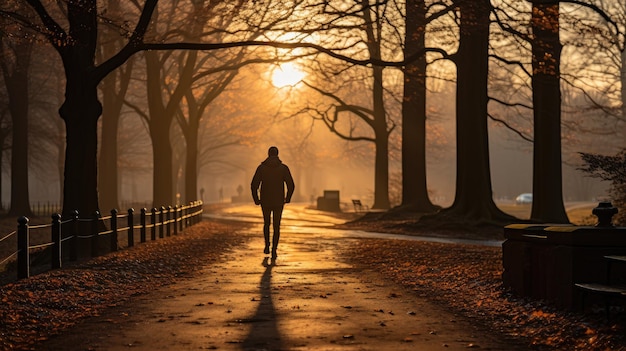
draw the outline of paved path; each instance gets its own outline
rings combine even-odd
[[[357,238],[378,238],[408,240],[425,241],[443,243],[454,243],[501,247],[503,240],[480,240],[456,238],[435,237],[382,233],[358,230],[344,230],[330,229],[327,227],[337,224],[343,224],[347,220],[334,217],[331,213],[309,209],[307,204],[290,204],[285,210],[283,217],[283,226],[289,226],[293,232],[303,231],[307,232],[314,228],[326,228],[325,233],[334,237]],[[224,208],[222,211],[204,214],[205,218],[232,220],[244,222],[262,224],[263,220],[258,214],[260,209],[256,206],[250,205],[235,205]]]
[[[327,229],[285,225],[278,260],[272,261],[262,253],[263,244],[259,226],[250,233],[241,233],[249,238],[247,244],[225,255],[223,263],[206,268],[195,278],[182,280],[175,284],[136,298],[125,306],[112,308],[103,315],[85,321],[69,332],[46,343],[47,350],[201,350],[205,349],[228,350],[465,350],[472,348],[483,350],[513,350],[514,346],[491,336],[489,332],[479,328],[467,320],[429,303],[401,287],[388,282],[374,272],[360,270],[345,263],[341,258],[341,251],[357,239],[329,235]]]

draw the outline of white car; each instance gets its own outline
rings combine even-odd
[[[516,204],[528,204],[532,203],[533,199],[533,197],[532,193],[524,193],[517,196],[515,200]]]

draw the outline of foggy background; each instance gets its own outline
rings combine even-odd
[[[366,142],[348,142],[337,137],[320,121],[300,112],[304,106],[328,106],[329,102],[311,89],[301,84],[279,88],[271,81],[278,64],[246,65],[205,113],[200,128],[197,198],[207,202],[228,202],[239,194],[239,186],[245,201],[250,201],[249,184],[256,167],[267,155],[267,148],[273,145],[279,147],[281,160],[290,167],[296,183],[294,201],[311,202],[326,190],[339,190],[343,202],[358,198],[371,206],[374,188],[374,144]],[[620,83],[619,70],[602,57],[608,50],[602,47],[574,45],[572,37],[580,42],[582,34],[572,34],[578,22],[569,23],[563,18],[562,31],[563,51],[561,67],[564,78],[576,77],[573,84],[562,84],[563,108],[563,189],[565,201],[593,201],[604,196],[607,185],[576,170],[581,162],[577,152],[612,154],[624,146],[624,126],[607,117],[602,109],[592,109],[587,94],[612,107],[620,105],[615,92]],[[48,46],[36,48],[37,60],[33,60],[31,70],[33,91],[29,130],[32,141],[29,181],[31,204],[61,202],[64,128],[57,111],[63,99],[64,76],[59,59]],[[455,189],[455,71],[452,64],[443,61],[430,63],[428,68],[427,133],[428,186],[432,202],[442,206],[451,205]],[[152,149],[147,127],[136,111],[127,106],[122,109],[119,134],[119,196],[121,202],[151,203],[152,199]],[[521,193],[532,192],[532,145],[498,122],[490,121],[490,151],[493,192],[496,201],[511,201]],[[348,75],[332,75],[330,60],[314,56],[293,60],[306,80],[320,83],[352,102],[369,105],[371,89],[365,72]],[[386,117],[397,126],[390,135],[389,164],[391,206],[400,203],[400,150],[402,77],[397,69],[385,68]],[[490,62],[490,96],[530,102],[529,90],[521,88],[525,83],[496,63]],[[502,106],[491,102],[490,113],[503,119],[527,135],[532,135],[532,112]],[[184,193],[184,140],[179,126],[172,122],[170,136],[174,154],[175,195]],[[138,53],[133,72],[133,80],[126,98],[140,109],[146,107],[145,68],[141,64],[143,53]],[[452,31],[428,32],[428,41],[454,52],[455,44]],[[491,50],[519,58],[518,49],[510,49],[494,27]],[[2,202],[6,204],[10,199],[9,156],[2,158]],[[372,133],[350,117],[345,123],[367,136]],[[445,18],[432,27],[449,26]]]

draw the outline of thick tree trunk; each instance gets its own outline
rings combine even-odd
[[[101,205],[104,210],[119,209],[118,188],[118,178],[119,174],[118,167],[118,132],[120,109],[116,108],[117,107],[115,87],[116,75],[112,74],[104,79],[102,88],[103,104],[102,129],[101,134],[102,135],[99,160],[99,175],[100,201]]]
[[[198,145],[199,117],[192,113],[190,113],[189,120],[188,131],[186,134],[186,150],[185,173],[185,187],[184,202],[187,203],[198,199],[197,181],[198,171]]]
[[[621,61],[622,65],[620,67],[620,81],[622,88],[621,87],[622,113],[622,130],[620,131],[622,136],[621,138],[622,142],[619,147],[626,150],[626,49],[622,45]]]
[[[71,217],[72,211],[78,210],[81,217],[90,217],[99,210],[97,180],[97,120],[101,113],[101,105],[97,98],[97,86],[88,84],[76,84],[72,79],[68,79],[67,91],[73,92],[67,95],[73,97],[67,99],[60,110],[60,114],[65,121],[66,131],[66,150],[64,174],[64,189],[63,218]]]
[[[153,151],[153,206],[159,208],[162,206],[167,206],[173,204],[173,194],[172,155],[172,149],[169,138],[170,129],[168,125],[158,125],[151,127],[151,132]]]
[[[402,207],[421,212],[431,212],[438,208],[431,203],[428,194],[426,172],[426,59],[425,54],[405,66],[404,73],[404,94],[402,108]],[[426,10],[424,0],[409,0],[406,4],[406,27],[404,56],[408,57],[416,51],[424,49],[425,45]]]
[[[78,209],[80,217],[90,217],[99,210],[97,180],[97,123],[102,111],[102,107],[98,97],[98,91],[97,86],[100,81],[95,74],[95,51],[98,33],[97,26],[97,7],[95,2],[83,3],[69,2],[68,9],[70,25],[71,41],[57,47],[63,62],[66,77],[65,100],[58,112],[65,122],[66,134],[66,144],[63,193],[63,204],[62,217],[67,218],[72,217],[72,212]]]
[[[373,75],[373,93],[374,119],[373,123],[376,142],[375,159],[375,185],[373,209],[389,209],[390,205],[389,198],[389,181],[388,158],[388,138],[389,134],[387,128],[386,112],[384,108],[383,87],[383,68],[378,66],[372,67]]]
[[[103,109],[99,163],[99,171],[100,205],[104,210],[119,209],[119,195],[120,176],[118,164],[118,130],[121,111],[124,103],[124,99],[129,85],[134,60],[130,59],[125,68],[120,68],[103,79],[101,88],[103,105]],[[103,27],[102,37],[107,38],[98,50],[102,61],[106,58],[114,55],[123,45],[117,32],[108,27]],[[121,11],[120,0],[107,0],[107,9],[109,15],[119,16]]]
[[[30,204],[28,178],[29,178],[28,165],[28,134],[29,106],[28,71],[31,60],[32,43],[26,42],[16,43],[14,48],[15,60],[16,60],[13,72],[5,72],[4,76],[9,100],[9,109],[11,114],[12,128],[11,171],[11,199],[10,208],[8,214],[12,216],[32,215]]]
[[[533,69],[532,86],[533,91],[534,141],[533,164],[533,200],[531,214],[531,220],[543,222],[558,223],[570,223],[564,208],[562,190],[561,137],[561,103],[560,80],[560,62],[561,46],[559,38],[559,2],[551,4],[533,4],[531,24],[534,38],[532,45],[532,65]]]
[[[457,70],[456,121],[457,143],[457,174],[455,199],[453,205],[445,213],[477,221],[506,220],[512,218],[498,209],[492,198],[488,138],[487,111],[488,100],[487,89],[488,65],[488,53],[490,4],[488,0],[473,1],[469,0],[460,0],[456,2],[460,11],[460,36],[459,47],[456,60]]]
[[[170,140],[170,129],[172,118],[172,113],[166,110],[163,102],[161,72],[162,66],[160,62],[158,54],[154,52],[146,52],[145,55],[147,71],[147,87],[149,114],[150,116],[149,125],[153,154],[153,206],[158,208],[172,204],[174,187],[172,171],[172,148]]]

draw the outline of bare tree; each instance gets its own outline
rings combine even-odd
[[[3,188],[2,175],[6,172],[6,168],[5,157],[9,149],[10,151],[11,145],[10,141],[11,135],[11,129],[10,116],[8,108],[8,97],[5,90],[2,90],[2,94],[0,94],[0,106],[4,107],[0,109],[0,210],[4,210],[4,205],[2,201],[2,192]]]
[[[454,4],[459,7],[460,27],[459,47],[454,59],[457,69],[456,123],[457,139],[457,163],[456,191],[454,203],[444,213],[476,220],[504,220],[512,218],[498,209],[493,200],[490,170],[487,121],[488,111],[488,52],[490,16],[491,8],[489,1],[483,0],[479,1],[457,0]]]
[[[0,63],[8,96],[8,101],[12,124],[11,173],[11,203],[9,211],[9,215],[32,215],[30,204],[28,180],[28,159],[29,101],[29,70],[35,38],[33,34],[15,25],[11,26],[7,23],[8,32],[0,31],[0,51]],[[17,38],[10,34],[11,30],[23,30],[25,38]]]
[[[66,145],[63,216],[67,218],[75,208],[84,214],[91,214],[98,210],[97,173],[97,123],[103,109],[98,97],[97,86],[109,73],[120,66],[139,50],[167,50],[178,49],[213,50],[237,46],[260,45],[276,45],[270,42],[261,43],[245,42],[209,44],[197,43],[145,43],[144,39],[158,1],[154,0],[147,0],[139,13],[133,12],[133,8],[128,8],[127,16],[136,16],[136,27],[129,33],[125,46],[105,61],[96,66],[95,53],[98,42],[98,3],[68,2],[65,9],[68,19],[60,21],[55,7],[47,8],[40,0],[25,0],[37,14],[39,21],[32,21],[21,11],[10,8],[3,7],[1,11],[5,15],[24,25],[40,31],[59,54],[64,65],[66,76],[65,100],[59,111],[66,128]],[[291,47],[296,45],[285,45]]]
[[[532,33],[532,75],[534,127],[533,176],[533,198],[531,214],[531,219],[542,222],[559,223],[569,223],[564,207],[562,191],[561,142],[561,103],[560,80],[560,63],[561,45],[559,37],[559,2],[547,3],[543,2],[533,2],[531,23]]]
[[[104,210],[119,209],[119,175],[118,135],[121,112],[124,105],[124,101],[130,82],[134,61],[132,58],[119,69],[112,72],[102,81],[101,89],[103,109],[102,116],[100,151],[98,169],[98,180],[100,199],[100,204]],[[98,62],[101,62],[115,54],[123,45],[123,41],[119,34],[119,28],[105,18],[102,34],[103,40],[96,53]],[[119,18],[122,8],[119,0],[107,0],[107,18]]]
[[[420,212],[431,212],[439,208],[430,202],[426,178],[426,95],[427,63],[425,50],[426,44],[427,25],[432,21],[448,11],[447,7],[427,17],[427,8],[424,0],[413,0],[405,2],[405,24],[404,57],[412,57],[415,52],[425,52],[404,66],[404,82],[403,86],[404,92],[402,103],[402,200],[401,207]]]

